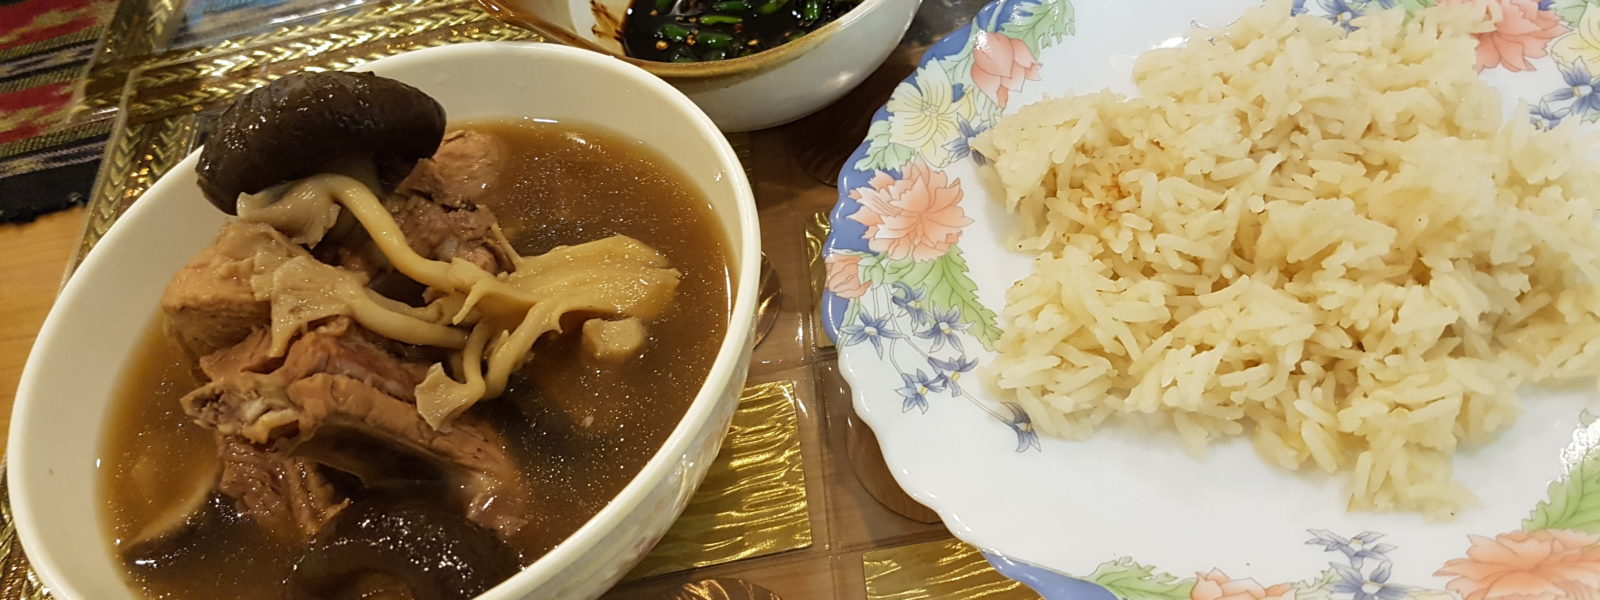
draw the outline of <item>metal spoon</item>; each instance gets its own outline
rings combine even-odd
[[[762,257],[758,296],[758,303],[756,308],[757,320],[755,331],[755,343],[758,347],[774,327],[778,317],[781,300],[781,286],[775,269],[763,252]]]

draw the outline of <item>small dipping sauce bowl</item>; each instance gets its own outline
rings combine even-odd
[[[551,41],[607,54],[640,67],[680,89],[725,132],[740,132],[772,127],[791,122],[823,108],[858,85],[883,62],[901,40],[922,0],[864,0],[844,15],[792,41],[746,56],[723,60],[689,63],[647,61],[627,56],[619,39],[629,0],[477,0],[485,10],[502,21],[534,31]]]

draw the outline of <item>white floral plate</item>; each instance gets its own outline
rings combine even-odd
[[[1147,49],[1181,44],[1190,25],[1222,26],[1260,0],[999,0],[982,9],[972,25],[935,44],[875,118],[868,136],[841,173],[832,234],[826,243],[827,289],[822,299],[825,325],[840,347],[840,363],[854,391],[855,409],[874,428],[895,478],[912,496],[939,512],[954,535],[985,550],[999,570],[1030,584],[1048,598],[1147,600],[1189,598],[1196,600],[1468,598],[1476,599],[1600,598],[1600,429],[1586,410],[1597,405],[1593,393],[1528,390],[1522,419],[1490,446],[1458,455],[1455,475],[1482,500],[1447,523],[1429,522],[1417,514],[1347,513],[1334,478],[1281,472],[1260,460],[1247,441],[1218,444],[1204,459],[1190,456],[1172,439],[1148,439],[1111,427],[1080,443],[1040,439],[1020,409],[988,398],[972,372],[991,357],[1004,290],[1027,273],[1029,257],[1008,252],[998,243],[1010,220],[993,199],[967,141],[1006,113],[1044,97],[1106,89],[1130,94],[1133,57]],[[1541,127],[1563,120],[1600,121],[1600,81],[1586,65],[1600,65],[1600,0],[1443,0],[1479,4],[1501,18],[1495,30],[1478,35],[1481,76],[1505,93],[1507,117],[1530,118]],[[1300,0],[1294,8],[1346,25],[1366,10],[1417,10],[1435,0]]]

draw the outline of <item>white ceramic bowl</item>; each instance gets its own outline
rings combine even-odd
[[[865,0],[841,17],[792,42],[745,57],[702,63],[669,63],[638,60],[626,56],[613,30],[625,14],[630,0],[478,0],[486,10],[503,20],[535,31],[553,41],[606,53],[639,66],[683,90],[723,131],[736,132],[779,126],[813,113],[843,96],[876,69],[900,42],[922,0]]]
[[[612,585],[651,548],[683,508],[719,448],[744,381],[751,348],[759,257],[759,233],[752,191],[732,149],[709,120],[683,94],[638,68],[598,54],[549,44],[478,43],[428,49],[376,61],[360,68],[407,82],[436,97],[453,120],[535,117],[593,123],[618,131],[667,156],[709,199],[729,244],[735,295],[728,331],[707,380],[664,446],[612,502],[556,549],[481,597],[485,599],[542,598],[567,600],[597,597]],[[210,241],[227,217],[209,206],[196,187],[193,154],[153,186],[108,232],[67,284],[44,325],[20,382],[8,445],[9,483],[17,526],[24,547],[43,580],[60,600],[115,600],[135,597],[123,580],[106,534],[97,459],[109,404],[142,333],[158,310],[158,299],[170,276]]]

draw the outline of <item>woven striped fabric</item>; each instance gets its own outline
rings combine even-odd
[[[68,116],[101,32],[114,7],[115,0],[0,0],[0,222],[17,222],[83,202],[92,184],[109,126],[75,127]]]

